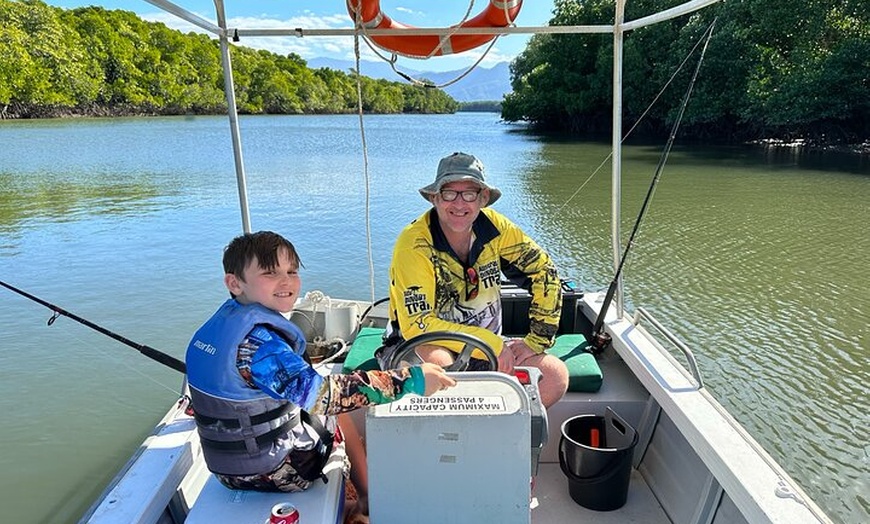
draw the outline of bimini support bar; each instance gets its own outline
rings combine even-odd
[[[161,0],[143,0],[157,7],[210,33],[219,36],[223,31],[219,26],[183,8],[172,2]]]
[[[218,19],[218,23],[222,30],[219,37],[224,79],[224,88],[228,106],[227,112],[229,118],[239,199],[243,234],[252,232],[249,208],[240,131],[231,62],[231,58],[229,50],[229,39],[226,29],[226,20],[223,0],[214,0],[215,7]]]
[[[622,24],[623,30],[628,31],[654,24],[680,16],[695,11],[699,10],[714,3],[717,3],[721,0],[694,0],[651,15]]]
[[[229,48],[229,38],[279,36],[353,36],[356,29],[314,29],[292,28],[260,29],[228,28],[223,0],[214,0],[217,25],[169,0],[144,0],[149,3],[218,37],[220,44],[225,87],[232,138],[243,231],[250,232],[251,227],[243,159]],[[625,0],[616,0],[616,14],[613,25],[522,27],[443,28],[373,29],[366,32],[370,36],[396,34],[400,33],[407,36],[473,34],[575,33],[612,33],[614,37],[614,70],[613,145],[615,154],[619,151],[621,144],[621,118],[622,106],[621,93],[617,93],[621,72],[621,49],[624,32],[680,16],[703,8],[720,0],[692,0],[661,12],[629,22],[623,22]],[[612,201],[613,224],[612,231],[615,259],[619,261],[619,225],[620,203],[618,193]],[[618,316],[623,311],[622,284],[621,279],[617,283],[616,296]],[[615,195],[620,185],[618,160],[613,160],[613,185]]]
[[[484,34],[502,35],[511,34],[568,34],[591,33],[614,33],[614,25],[573,25],[571,26],[530,26],[463,28],[422,28],[396,29],[372,29],[365,31],[368,36],[383,36],[399,34],[409,36],[479,35]],[[328,29],[308,28],[225,28],[207,20],[168,0],[143,0],[186,21],[212,34],[243,37],[304,36],[353,36],[356,31],[352,28],[332,28]],[[655,14],[622,24],[621,30],[624,32],[684,15],[701,9],[720,0],[693,0]],[[220,2],[223,6],[223,0],[214,0]]]
[[[625,0],[616,0],[614,17],[613,48],[612,97],[612,144],[611,218],[611,240],[613,255],[613,266],[616,273],[615,291],[616,309],[617,318],[622,318],[623,310],[623,281],[621,273],[618,271],[621,252],[621,163],[623,98],[622,93],[623,59],[623,24],[625,4]],[[599,317],[603,317],[607,310],[600,312]]]

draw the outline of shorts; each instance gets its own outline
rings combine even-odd
[[[266,474],[252,475],[215,475],[222,484],[230,489],[273,492],[295,492],[307,490],[313,482],[305,479],[300,476],[289,460],[285,459],[278,468]],[[346,454],[344,439],[338,426],[336,426],[335,437],[330,462],[338,458],[342,463],[343,474],[345,478],[349,478],[350,462]]]

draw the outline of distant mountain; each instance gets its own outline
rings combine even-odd
[[[465,102],[491,100],[501,101],[504,95],[511,91],[510,83],[509,62],[501,62],[490,68],[486,68],[479,66],[465,77],[444,89],[449,94],[459,102]],[[373,78],[406,82],[406,80],[394,72],[388,63],[382,62],[362,61],[360,64],[361,74]],[[452,80],[466,71],[463,69],[444,72],[427,72],[404,68],[400,66],[399,70],[413,78],[428,80],[436,84],[441,84]],[[353,61],[324,58],[315,58],[307,61],[309,67],[314,68],[326,67],[347,72],[355,67]]]

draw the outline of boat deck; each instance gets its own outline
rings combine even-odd
[[[626,504],[617,510],[611,511],[596,511],[585,508],[576,503],[569,495],[568,482],[561,470],[559,464],[545,463],[540,465],[538,476],[533,494],[537,501],[537,506],[532,510],[531,519],[532,524],[560,524],[569,523],[621,524],[632,523],[655,524],[671,524],[669,520],[640,473],[633,469]]]
[[[535,524],[555,524],[593,522],[597,524],[622,523],[671,524],[670,520],[640,472],[632,468],[626,504],[617,510],[609,511],[590,510],[576,503],[570,496],[568,480],[559,466],[558,451],[562,422],[575,415],[587,413],[602,413],[608,405],[631,419],[638,419],[649,396],[617,358],[602,360],[601,367],[610,378],[597,393],[568,393],[558,405],[552,408],[549,420],[549,439],[542,453],[532,501],[531,522]],[[198,498],[186,522],[245,522],[244,517],[252,515],[266,515],[273,505],[282,502],[298,503],[295,499],[301,494],[259,493],[235,493],[221,486],[214,478],[210,478]],[[366,434],[366,410],[358,410],[352,414],[362,435]],[[427,517],[415,513],[414,507],[407,507],[408,522],[412,523]],[[316,518],[315,522],[330,522],[329,518],[320,521],[321,515],[302,511],[304,503],[299,499],[300,513]],[[328,486],[316,486],[324,490]]]
[[[622,524],[631,523],[656,524],[672,524],[656,500],[641,474],[633,470],[626,504],[615,511],[594,511],[581,506],[570,498],[567,481],[558,464],[547,463],[541,465],[533,494],[531,517],[532,524],[561,524],[568,523]],[[265,519],[273,505],[283,502],[291,502],[299,508],[301,514],[313,522],[335,522],[305,501],[314,500],[315,493],[293,494],[249,492],[227,490],[212,477],[206,485],[185,523],[239,523],[248,522],[255,514]],[[327,490],[337,495],[336,484],[330,481],[330,485],[318,485],[313,488],[316,492]],[[413,508],[408,508],[408,523],[415,522]],[[255,524],[261,524],[263,520],[257,520]]]

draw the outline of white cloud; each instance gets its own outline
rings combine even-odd
[[[410,9],[411,8],[402,7],[398,7],[394,10],[404,13],[409,14],[415,16],[424,16],[424,13]]]

